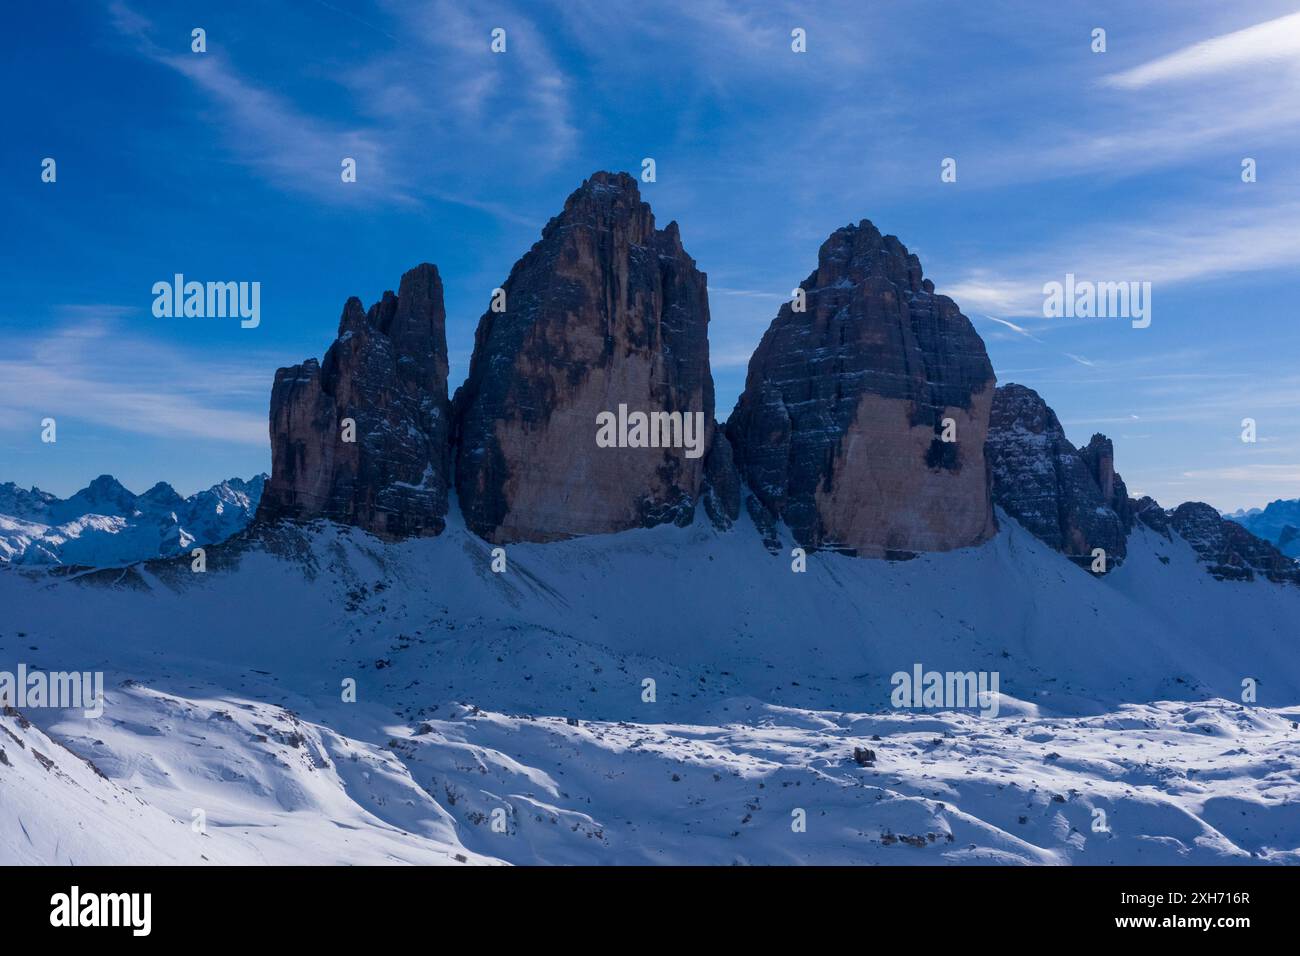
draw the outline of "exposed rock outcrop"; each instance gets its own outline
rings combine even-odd
[[[1131,511],[1136,521],[1167,537],[1169,533],[1169,513],[1162,508],[1157,501],[1147,495],[1138,499],[1130,501]]]
[[[367,313],[355,296],[345,304],[337,336],[320,364],[314,359],[277,371],[271,397],[270,428],[273,467],[258,509],[258,520],[327,518],[390,537],[439,534],[445,526],[448,497],[450,412],[447,394],[447,355],[442,285],[435,265],[422,264],[403,275],[396,295],[388,291]]]
[[[1220,580],[1254,580],[1257,575],[1271,581],[1300,583],[1300,567],[1271,544],[1256,536],[1237,523],[1224,518],[1210,505],[1200,502],[1186,502],[1169,513],[1169,527],[1186,539],[1206,566],[1209,573]]]
[[[901,556],[919,551],[941,551],[981,543],[995,532],[983,450],[995,377],[980,336],[950,298],[935,294],[918,261],[895,236],[884,236],[865,220],[835,231],[820,248],[818,268],[801,284],[806,309],[797,312],[798,299],[782,306],[750,361],[745,389],[726,427],[741,471],[757,501],[749,508],[772,544],[771,526],[781,518],[804,548],[834,548],[867,556]]]
[[[1067,439],[1057,417],[1036,392],[1023,386],[1011,384],[996,389],[986,450],[992,473],[994,501],[1031,533],[1085,567],[1091,565],[1093,548],[1105,549],[1109,567],[1120,564],[1127,553],[1127,537],[1137,522],[1166,537],[1176,533],[1188,541],[1213,577],[1223,580],[1253,580],[1258,576],[1275,582],[1300,581],[1300,567],[1274,547],[1203,503],[1188,502],[1169,512],[1148,496],[1130,500],[1122,478],[1115,472],[1113,446],[1105,436],[1095,434],[1087,446],[1076,449]]]
[[[1112,442],[1098,433],[1084,449],[1077,449],[1069,442],[1055,413],[1035,391],[1015,383],[995,389],[986,452],[991,469],[994,501],[1037,538],[1082,564],[1092,565],[1094,548],[1104,549],[1109,567],[1120,562],[1126,554],[1126,536],[1132,525],[1132,514],[1124,482],[1114,470]]]
[[[709,315],[705,277],[683,247],[676,222],[657,230],[651,208],[641,200],[636,181],[626,174],[597,172],[567,199],[563,211],[545,226],[540,240],[517,262],[503,286],[504,309],[487,311],[479,321],[468,379],[456,395],[456,486],[468,528],[494,542],[555,540],[577,535],[607,533],[668,522],[690,524],[705,484],[706,466],[725,474],[726,449],[713,449],[714,398],[707,339]],[[624,430],[624,414],[676,414],[697,447],[636,447],[635,424]],[[596,418],[604,412],[618,417],[618,431],[628,438],[627,447],[598,447]],[[713,486],[724,506],[729,493],[725,479],[715,475]]]
[[[1131,503],[1126,485],[1114,469],[1114,451],[1112,441],[1103,434],[1095,433],[1088,445],[1079,449],[1079,454],[1100,492],[1103,504],[1117,515],[1126,536],[1132,530],[1133,522]]]
[[[715,428],[713,442],[705,462],[705,489],[703,504],[710,519],[716,527],[724,530],[731,527],[739,515],[741,503],[741,486],[731,445],[722,429]]]

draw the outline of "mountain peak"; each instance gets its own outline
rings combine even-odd
[[[859,223],[843,226],[831,234],[820,247],[818,270],[808,279],[815,284],[804,288],[820,288],[837,284],[857,285],[870,279],[884,279],[913,293],[933,293],[933,284],[926,287],[920,260],[893,234],[883,234],[869,219],[861,219]]]
[[[1095,547],[1103,549],[1110,567],[1125,559],[1128,533],[1132,526],[1132,509],[1124,482],[1115,471],[1112,443],[1104,436],[1096,433],[1086,447],[1078,450],[1067,438],[1058,417],[1036,391],[1015,383],[996,388],[991,411],[986,453],[993,482],[993,500],[1030,533],[1082,566],[1092,567]]]
[[[313,359],[277,371],[271,397],[272,473],[260,498],[259,515],[263,520],[328,518],[389,536],[436,535],[443,529],[447,504],[449,412],[447,394],[447,355],[442,285],[436,266],[424,262],[403,274],[396,294],[388,290],[367,312],[355,296],[345,302],[338,335],[319,364]]]
[[[114,476],[107,474],[102,474],[90,482],[85,491],[89,491],[98,495],[119,494],[131,494]]]
[[[951,299],[933,294],[933,285],[923,279],[920,263],[895,236],[885,236],[866,220],[837,229],[819,246],[817,267],[800,285],[803,295],[781,306],[750,360],[745,388],[727,425],[727,434],[768,528],[783,519],[801,546],[832,548],[872,556],[947,550],[981,543],[995,532],[983,451],[995,377],[981,338]]]
[[[601,232],[610,231],[624,236],[630,245],[646,245],[652,242],[656,234],[654,217],[649,204],[642,200],[636,180],[626,173],[595,172],[566,198],[561,212],[547,223],[534,250],[554,243],[557,232],[581,225]]]
[[[67,500],[59,503],[53,511],[59,520],[64,521],[89,513],[111,516],[130,516],[136,509],[137,496],[124,487],[115,477],[103,473]]]
[[[592,173],[572,195],[598,192],[604,194],[618,193],[629,194],[632,198],[640,200],[638,181],[625,171],[607,171],[599,170]]]
[[[689,523],[704,486],[704,456],[713,441],[714,401],[707,340],[708,310],[706,278],[684,251],[676,224],[660,231],[635,179],[627,173],[595,172],[566,199],[562,212],[547,223],[539,240],[517,261],[504,283],[505,310],[488,310],[479,321],[469,374],[454,403],[458,441],[456,478],[460,501],[470,528],[492,541],[545,541],[577,535],[606,533],[667,522]],[[693,449],[658,442],[598,445],[597,422],[620,411],[640,416],[665,415],[690,423]],[[574,495],[574,475],[584,476],[584,492]]]

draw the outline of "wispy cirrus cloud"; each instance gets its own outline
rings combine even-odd
[[[989,315],[982,315],[984,319],[995,323],[1010,330],[1021,337],[1026,338],[1044,346],[1049,345],[1046,341],[1022,326],[1005,319]],[[1061,355],[1076,363],[1090,368],[1095,367],[1095,363],[1082,356],[1069,352],[1061,351]]]
[[[1300,56],[1300,13],[1294,13],[1191,44],[1138,66],[1106,76],[1102,81],[1103,85],[1130,90],[1141,89],[1158,84],[1198,79],[1207,79],[1238,71],[1255,70],[1276,64],[1294,69],[1296,56]]]
[[[1056,140],[1045,145],[1022,144],[1028,167],[1050,177],[1094,172],[1123,176],[1177,164],[1231,143],[1255,151],[1267,145],[1300,144],[1300,120],[1293,105],[1300,95],[1300,12],[1185,45],[1129,68],[1105,74],[1094,85],[1104,96],[1093,99],[1098,121],[1080,116],[1078,129],[1065,126]]]
[[[708,289],[709,293],[747,298],[770,299],[783,301],[789,299],[791,295],[768,290],[737,289],[710,285]]]
[[[1009,259],[996,270],[982,267],[968,269],[940,288],[966,309],[996,311],[1016,317],[1042,316],[1044,283],[1062,280],[1066,272],[1091,281],[1151,281],[1155,297],[1162,285],[1198,283],[1235,275],[1300,268],[1300,202],[1273,204],[1226,201],[1215,206],[1184,207],[1157,220],[1126,221],[1076,234]]]
[[[183,440],[192,439],[264,447],[268,441],[265,413],[252,410],[263,405],[277,363],[271,355],[252,354],[238,362],[215,360],[206,351],[177,349],[130,331],[130,317],[139,310],[113,305],[78,305],[58,309],[61,323],[46,335],[12,334],[0,339],[0,406],[12,412],[0,418],[0,428],[32,430],[43,417],[84,421],[122,432]]]
[[[379,131],[326,121],[297,106],[290,98],[266,88],[240,72],[224,54],[213,51],[202,54],[178,53],[153,41],[154,24],[121,0],[114,0],[109,7],[111,21],[120,34],[132,41],[140,54],[186,78],[218,108],[225,124],[223,142],[233,155],[277,186],[342,203],[380,196],[397,201],[410,200],[403,186],[386,169],[386,157]],[[342,189],[341,162],[346,156],[354,159],[366,175]]]
[[[1249,156],[1273,148],[1280,157],[1300,150],[1300,115],[1294,106],[1300,95],[1300,14],[1291,14],[1158,53],[1127,69],[1109,70],[1108,65],[1141,39],[1158,45],[1167,34],[1168,16],[1151,10],[1149,23],[1140,15],[1122,31],[1113,30],[1111,51],[1078,61],[1069,46],[1045,48],[1060,66],[1045,76],[1042,63],[1031,57],[981,77],[981,83],[962,88],[949,81],[941,106],[946,119],[941,126],[915,122],[910,115],[892,115],[889,97],[831,98],[819,109],[799,118],[805,134],[784,147],[774,166],[789,175],[808,178],[810,191],[820,191],[818,180],[841,195],[913,192],[933,182],[936,157],[956,155],[961,165],[963,189],[987,190],[1072,179],[1119,181],[1208,161],[1221,163],[1225,147]],[[826,169],[843,166],[842,155],[854,155],[869,171],[858,184],[826,176]],[[887,22],[878,33],[888,49],[911,41],[890,34]],[[872,86],[888,90],[891,77],[870,76]],[[1013,119],[1002,111],[1006,103],[1018,103],[1020,112]],[[895,102],[909,102],[917,113],[910,90]],[[852,135],[854,129],[871,131],[869,138]],[[1241,7],[1239,15],[1250,16],[1251,7]]]
[[[550,168],[571,156],[578,138],[566,74],[549,51],[544,33],[518,8],[502,5],[470,11],[445,0],[388,6],[403,41],[375,51],[367,60],[335,74],[340,94],[328,104],[330,119],[238,66],[227,54],[214,50],[198,55],[158,45],[153,22],[122,0],[109,4],[110,20],[118,33],[132,42],[139,54],[186,77],[218,110],[223,143],[231,154],[278,188],[341,204],[378,200],[406,204],[428,199],[464,206],[510,222],[535,224],[536,216],[527,216],[482,188],[494,165]],[[322,2],[323,10],[394,40],[397,36],[347,10]],[[507,23],[508,56],[490,53],[491,28]],[[357,161],[357,181],[344,185],[339,175],[344,157]],[[351,119],[338,119],[343,101],[357,104]],[[479,155],[483,162],[466,168],[465,155]]]
[[[399,143],[423,149],[422,161],[438,162],[439,156],[428,156],[428,142],[443,143],[451,159],[461,160],[467,152],[491,161],[551,168],[573,156],[579,137],[569,76],[552,49],[552,39],[534,20],[529,7],[497,1],[469,6],[445,0],[416,3],[384,3],[407,42],[364,64],[342,77],[368,112],[378,118]],[[491,51],[492,30],[505,29],[506,52],[498,54]],[[488,170],[481,166],[473,170],[480,177]]]
[[[1286,485],[1300,486],[1300,463],[1275,464],[1265,463],[1254,463],[1209,469],[1196,469],[1183,472],[1182,476],[1187,479],[1232,482],[1262,483],[1274,487],[1280,488]]]

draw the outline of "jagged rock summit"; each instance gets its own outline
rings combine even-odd
[[[277,371],[271,397],[270,424],[273,468],[258,509],[258,520],[327,518],[389,537],[436,535],[444,529],[448,502],[450,413],[447,386],[448,371],[442,284],[436,266],[423,264],[403,274],[396,296],[389,290],[367,312],[355,296],[345,303],[336,339],[320,364],[314,359]]]
[[[782,306],[750,361],[746,386],[726,427],[742,474],[755,498],[750,511],[764,524],[784,520],[801,546],[833,548],[868,556],[900,556],[920,551],[942,551],[978,544],[996,532],[983,453],[995,378],[981,338],[951,298],[936,294],[919,261],[895,236],[884,236],[868,220],[833,232],[821,247],[817,269],[801,284],[803,298]]]
[[[1135,504],[1138,517],[1143,523],[1168,536],[1171,530],[1176,532],[1190,544],[1208,573],[1220,580],[1254,581],[1257,577],[1277,583],[1300,583],[1300,566],[1270,543],[1223,516],[1211,506],[1202,502],[1186,502],[1171,511],[1165,511],[1152,499],[1144,498]]]
[[[502,287],[504,301],[480,318],[468,378],[455,396],[457,493],[468,527],[489,541],[551,541],[577,535],[608,533],[669,522],[688,524],[706,489],[706,460],[725,485],[725,449],[711,455],[715,432],[713,383],[709,364],[707,279],[684,249],[676,222],[658,230],[649,205],[641,200],[636,180],[624,173],[596,172],[568,197],[562,212],[547,223],[538,242],[516,264]],[[632,416],[651,415],[651,425],[675,415],[690,442],[654,441],[638,448]],[[603,414],[616,416],[617,434],[630,438],[623,448],[598,445],[597,420]],[[725,488],[709,496],[713,503],[731,500]]]
[[[1089,444],[1080,450],[1070,443],[1054,411],[1033,389],[1010,383],[995,390],[986,449],[992,477],[994,501],[1036,537],[1080,563],[1092,566],[1094,548],[1104,549],[1107,567],[1122,561],[1126,554],[1126,538],[1133,524],[1126,486],[1114,469],[1114,452],[1110,440],[1099,434],[1093,436]]]
[[[1085,568],[1096,566],[1094,548],[1105,551],[1104,570],[1120,565],[1128,552],[1128,538],[1136,522],[1171,540],[1176,534],[1189,544],[1208,573],[1219,580],[1251,581],[1260,578],[1277,583],[1300,583],[1300,566],[1277,548],[1202,502],[1186,502],[1169,511],[1147,496],[1132,500],[1122,479],[1115,471],[1113,445],[1104,435],[1094,434],[1088,445],[1077,448],[1069,442],[1053,409],[1033,390],[1015,383],[996,389],[986,450],[992,474],[994,501],[1029,532]]]

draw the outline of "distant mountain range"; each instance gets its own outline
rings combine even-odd
[[[194,547],[223,541],[244,528],[256,511],[267,475],[262,474],[246,480],[235,477],[183,499],[171,486],[161,481],[142,494],[133,494],[112,476],[103,474],[66,500],[36,488],[23,489],[11,482],[0,484],[0,562],[29,565],[80,565],[103,567],[123,565],[146,559],[178,555]]]
[[[1279,499],[1270,503],[1263,509],[1239,510],[1224,517],[1241,525],[1256,536],[1268,541],[1289,557],[1300,558],[1300,499],[1285,500]]]

